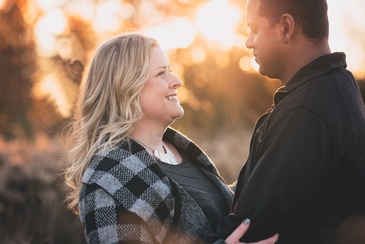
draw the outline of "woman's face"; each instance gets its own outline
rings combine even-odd
[[[151,57],[149,67],[149,77],[144,86],[141,93],[141,104],[144,115],[142,119],[151,123],[163,124],[165,126],[171,124],[176,119],[182,116],[184,112],[177,97],[177,89],[182,86],[182,81],[173,74],[171,72],[169,63],[165,53],[164,53],[160,47],[156,46],[151,49]]]

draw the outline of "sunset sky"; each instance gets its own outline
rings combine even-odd
[[[212,0],[207,2],[194,12],[195,16],[179,16],[166,22],[158,24],[158,21],[151,21],[152,25],[147,25],[141,31],[149,35],[157,38],[162,46],[167,50],[171,49],[188,47],[193,41],[198,34],[203,35],[209,40],[218,44],[221,49],[228,49],[234,46],[240,46],[244,47],[244,40],[245,36],[239,34],[237,30],[246,28],[243,15],[243,7],[240,1],[216,0]],[[35,1],[41,9],[45,10],[45,15],[40,18],[36,27],[36,32],[38,37],[38,43],[42,48],[43,54],[48,55],[55,51],[52,40],[52,36],[63,32],[66,27],[66,17],[59,7],[66,4],[68,12],[76,12],[85,19],[89,19],[93,24],[94,30],[102,36],[106,36],[104,33],[117,31],[120,26],[118,25],[120,18],[129,18],[135,11],[134,6],[119,0],[100,1],[95,9],[95,5],[87,4],[87,0],[79,1],[53,0],[54,1],[42,0]],[[363,69],[365,62],[365,26],[362,15],[365,10],[365,2],[357,0],[349,0],[345,1],[333,0],[328,0],[330,24],[330,43],[333,51],[344,51],[348,56],[348,62],[349,68],[355,72],[358,76],[363,77],[364,73]],[[148,12],[151,6],[149,6],[150,1],[145,1],[142,7],[146,10],[146,15],[154,13]],[[171,0],[159,0],[160,3],[172,4]],[[178,0],[182,2],[188,3],[192,0]]]
[[[211,46],[210,50],[219,50],[223,53],[230,51],[233,47],[247,51],[244,45],[248,30],[245,23],[243,0],[217,0],[205,1],[183,0],[150,0],[142,1],[138,7],[121,0],[102,0],[98,1],[84,0],[37,0],[29,2],[29,9],[24,16],[25,20],[34,26],[34,34],[39,57],[53,57],[59,55],[65,60],[78,59],[71,44],[71,40],[60,40],[60,36],[68,32],[68,16],[77,16],[91,24],[93,31],[98,39],[98,45],[113,36],[124,31],[123,23],[137,13],[146,20],[142,28],[135,30],[155,37],[166,51],[190,47],[189,51],[192,60],[198,65],[204,61],[207,55],[206,51],[201,48],[191,47],[192,43],[199,38],[203,41],[205,46]],[[347,55],[348,68],[352,71],[358,79],[365,79],[365,23],[362,16],[365,11],[365,1],[355,0],[342,1],[338,0],[328,0],[330,25],[330,45],[333,51],[344,51]],[[59,84],[54,76],[48,75],[41,80],[35,89],[38,95],[50,94],[59,106],[65,109],[63,113],[67,115],[71,105],[60,92]],[[183,13],[171,11],[168,16],[163,16],[156,11],[162,6],[174,7],[174,3],[182,3],[192,9]],[[241,70],[256,72],[257,66],[251,55],[243,55],[239,63]],[[223,68],[226,62],[224,57],[219,59]],[[0,9],[4,6],[5,0],[0,0]],[[175,73],[180,69],[174,69]]]

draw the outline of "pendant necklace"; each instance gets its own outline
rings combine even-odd
[[[164,151],[164,153],[161,152],[148,146],[145,144],[139,141],[134,138],[130,138],[132,139],[145,147],[153,151],[153,156],[160,160],[162,162],[172,165],[177,165],[179,164],[176,159],[173,153],[166,147],[162,144],[162,147]]]

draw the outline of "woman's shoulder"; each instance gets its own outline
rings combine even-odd
[[[158,165],[156,161],[149,154],[145,149],[138,144],[132,142],[130,146],[126,146],[125,144],[121,144],[117,147],[102,154],[95,155],[89,164],[86,168],[82,177],[82,182],[85,184],[96,184],[112,195],[116,195],[116,192],[125,191],[131,192],[133,194],[139,194],[136,192],[143,190],[142,188],[148,189],[153,185],[164,191],[170,192],[169,181],[166,175]]]

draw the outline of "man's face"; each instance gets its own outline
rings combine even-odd
[[[276,24],[272,25],[266,17],[260,14],[260,0],[247,0],[247,23],[250,29],[250,32],[245,44],[248,49],[253,49],[253,53],[255,60],[259,66],[259,72],[263,75],[267,76],[271,78],[281,78],[282,74],[284,53],[282,49],[283,45],[280,24]]]

